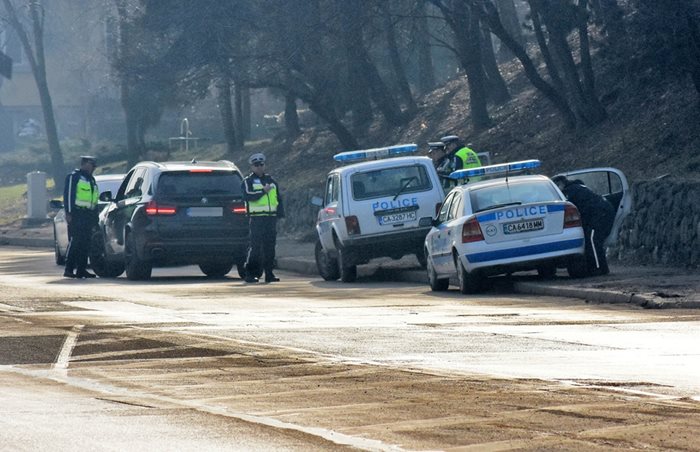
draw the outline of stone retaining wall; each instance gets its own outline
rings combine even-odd
[[[643,264],[653,264],[686,266],[695,268],[700,267],[700,181],[691,181],[661,179],[635,183],[632,188],[633,200],[633,208],[631,214],[626,218],[620,231],[618,247],[614,250],[614,254],[619,260]]]

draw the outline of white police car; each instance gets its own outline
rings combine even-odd
[[[315,253],[319,274],[326,280],[340,279],[346,283],[356,280],[357,265],[367,263],[371,258],[390,257],[397,259],[409,254],[415,254],[424,267],[423,242],[444,195],[438,175],[430,158],[419,156],[401,156],[415,152],[418,146],[409,144],[340,153],[334,156],[335,161],[349,164],[333,170],[328,174],[324,199],[317,199],[314,204],[319,206],[316,228],[318,236]]]
[[[447,290],[450,277],[457,275],[461,293],[478,293],[486,276],[516,271],[537,269],[542,276],[553,276],[558,266],[567,267],[570,276],[579,277],[585,275],[584,238],[579,212],[574,205],[566,201],[565,197],[548,177],[541,175],[511,176],[511,173],[540,167],[537,159],[456,171],[449,176],[455,180],[497,175],[505,176],[457,186],[448,194],[425,240],[428,278],[431,289],[435,291]]]

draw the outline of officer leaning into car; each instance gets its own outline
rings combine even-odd
[[[250,229],[250,243],[245,268],[245,281],[249,283],[258,282],[258,278],[264,270],[266,283],[280,281],[273,273],[276,241],[276,228],[277,218],[284,217],[284,211],[278,184],[269,174],[265,173],[265,167],[266,157],[261,153],[257,153],[250,156],[249,161],[253,172],[244,179],[242,188],[247,204]]]
[[[587,274],[592,275],[608,275],[609,271],[604,244],[611,231],[615,218],[615,208],[602,196],[593,191],[578,180],[570,180],[561,174],[552,178],[567,199],[576,206],[580,214],[585,237],[585,251],[587,266]]]
[[[68,174],[65,180],[63,197],[64,201],[65,216],[68,226],[69,243],[67,253],[65,268],[63,276],[70,278],[95,278],[95,275],[86,271],[90,243],[93,231],[98,222],[98,214],[97,209],[99,193],[93,174],[96,167],[96,158],[91,156],[81,156],[80,167]]]

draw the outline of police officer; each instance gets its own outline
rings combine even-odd
[[[89,273],[86,269],[91,238],[98,219],[97,208],[99,192],[93,174],[96,167],[96,158],[91,156],[81,156],[80,167],[68,174],[65,181],[63,194],[65,215],[68,226],[69,241],[64,276],[70,278],[95,278],[94,274]]]
[[[449,178],[450,173],[453,171],[450,159],[446,152],[446,146],[442,141],[428,142],[429,150],[428,155],[431,159],[441,181],[443,188],[450,188],[452,182]]]
[[[579,211],[585,236],[585,242],[587,269],[588,275],[608,275],[609,271],[604,245],[606,239],[610,233],[615,219],[615,209],[604,197],[591,190],[578,180],[571,181],[567,177],[559,175],[552,178],[567,199],[575,205]]]
[[[482,166],[481,162],[476,152],[466,146],[458,136],[454,135],[449,135],[441,138],[441,140],[446,146],[446,150],[451,159],[454,170],[473,168]]]
[[[258,282],[258,276],[264,271],[266,283],[280,281],[273,273],[276,239],[276,219],[285,216],[277,182],[269,174],[265,173],[265,166],[266,158],[262,153],[257,153],[250,156],[249,161],[253,172],[243,180],[243,190],[248,208],[250,231],[250,244],[245,267],[246,272],[245,281],[251,283]]]

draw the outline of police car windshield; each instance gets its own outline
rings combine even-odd
[[[357,200],[378,198],[387,196],[396,197],[403,193],[412,193],[426,191],[431,189],[432,185],[424,166],[420,165],[411,165],[407,166],[387,168],[371,171],[353,174],[351,177],[351,182],[353,198]]]
[[[509,205],[516,205],[542,202],[557,201],[561,200],[560,196],[555,189],[551,182],[544,180],[529,180],[531,181],[513,182],[493,185],[473,190],[470,193],[471,204],[474,213]]]
[[[211,172],[194,173],[186,172],[165,172],[159,178],[156,191],[158,196],[172,198],[211,195],[217,196],[238,197],[242,196],[242,179],[238,173],[226,171],[213,171]]]

